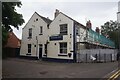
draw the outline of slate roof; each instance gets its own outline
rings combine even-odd
[[[35,13],[39,16],[48,24],[49,24],[53,21],[40,15],[36,12]]]
[[[80,27],[86,28],[87,28],[87,27],[77,21],[72,18],[61,12],[60,13],[64,15],[75,22],[76,23],[80,25],[82,26]]]

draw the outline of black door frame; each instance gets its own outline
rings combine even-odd
[[[39,59],[42,58],[43,46],[42,44],[39,44]]]

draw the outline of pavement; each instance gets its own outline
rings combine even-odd
[[[98,63],[64,63],[52,62],[37,60],[20,59],[18,58],[9,58],[2,61],[2,77],[5,78],[101,78],[99,79],[104,78],[102,79],[107,78],[108,78],[114,74],[118,68],[118,64],[117,60],[116,62]]]

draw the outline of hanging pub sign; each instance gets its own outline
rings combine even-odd
[[[56,36],[51,36],[49,37],[50,41],[57,40],[63,40],[63,36],[61,35],[54,35]]]

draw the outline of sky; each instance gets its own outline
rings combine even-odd
[[[21,26],[19,26],[19,30],[18,30],[13,27],[12,26],[13,31],[19,39],[22,39],[22,29],[31,17],[32,16],[34,12],[36,12],[42,16],[46,17],[50,17],[48,18],[52,20],[54,19],[54,15],[55,9],[57,9],[61,12],[62,12],[75,20],[84,25],[86,24],[86,21],[90,20],[92,24],[92,28],[94,31],[96,27],[98,27],[100,28],[101,24],[102,25],[106,22],[112,20],[114,21],[117,20],[117,14],[116,14],[118,11],[118,1],[120,0],[101,0],[99,1],[95,0],[91,0],[91,2],[87,0],[82,1],[78,0],[58,0],[60,1],[54,0],[43,0],[45,1],[37,0],[19,0],[23,3],[22,4],[21,8],[16,7],[16,11],[21,14],[22,14],[25,21],[25,23]]]

